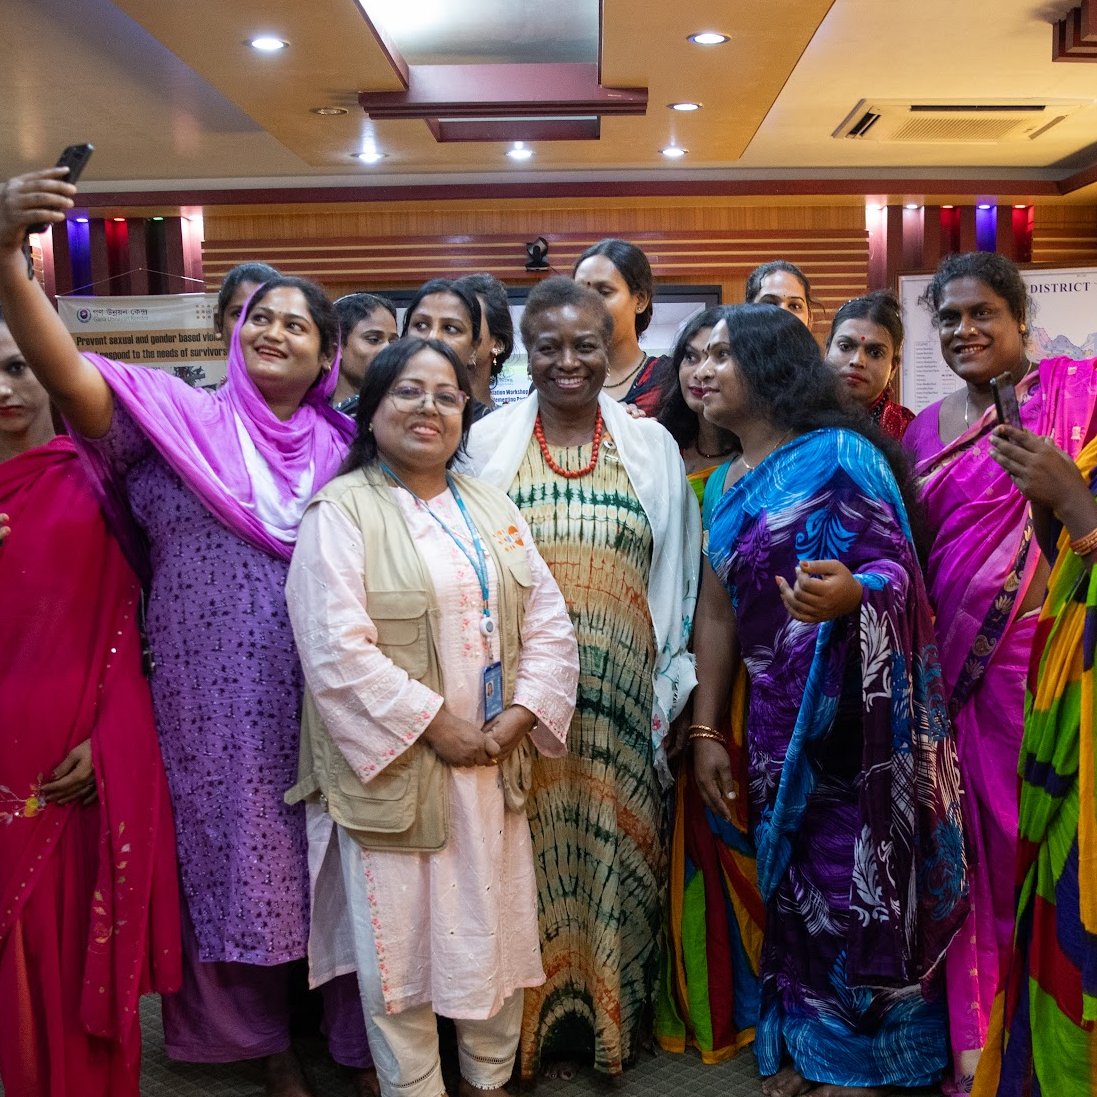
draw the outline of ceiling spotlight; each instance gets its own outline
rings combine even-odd
[[[375,150],[369,150],[354,154],[354,158],[364,163],[371,164],[379,162],[385,158],[385,155]]]
[[[692,112],[700,109],[702,104],[690,101],[684,101],[667,104],[670,109],[681,112]]]
[[[526,272],[539,272],[551,269],[547,261],[549,245],[544,237],[538,236],[534,241],[525,243],[525,248],[527,259],[525,266]]]
[[[1026,209],[1028,208],[1027,204],[1022,203],[1020,204],[1015,204],[1014,209]]]
[[[685,156],[688,150],[677,146],[671,145],[660,150],[663,156],[672,159],[679,159]]]
[[[527,161],[533,157],[533,150],[525,147],[523,142],[516,142],[513,147],[506,154],[508,158],[517,161]]]
[[[904,209],[911,211],[915,211],[921,208],[918,203],[906,203]]]
[[[264,35],[251,38],[248,44],[254,49],[260,52],[268,53],[272,53],[280,51],[288,46],[288,42],[282,39],[272,36]]]
[[[74,219],[76,223],[85,224],[89,224],[89,218],[85,216],[81,216]]]
[[[698,45],[707,46],[712,46],[726,43],[731,38],[728,35],[712,31],[700,32],[688,36],[688,41]]]
[[[320,116],[328,117],[329,116],[339,116],[349,114],[346,108],[327,106],[329,107],[318,107],[310,108],[310,113]]]
[[[116,223],[124,223],[126,219],[125,217],[118,216],[111,219]]]
[[[954,205],[950,204],[945,204],[940,207],[941,209],[950,210],[955,209]]]
[[[981,203],[976,207],[980,210],[990,210],[992,207],[992,205],[988,203]]]
[[[154,216],[149,219],[154,222],[162,222],[165,218],[162,216]]]

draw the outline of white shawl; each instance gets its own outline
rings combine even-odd
[[[657,657],[653,679],[655,698],[651,723],[654,763],[665,788],[671,783],[664,745],[671,721],[680,713],[696,683],[694,659],[688,648],[697,593],[701,538],[699,510],[676,445],[669,433],[654,420],[632,418],[618,403],[604,394],[598,397],[606,429],[612,438],[652,531],[653,551],[648,590],[648,607],[653,626]],[[539,403],[535,394],[492,413],[473,425],[461,469],[509,491],[532,436]]]

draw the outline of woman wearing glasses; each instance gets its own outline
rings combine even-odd
[[[542,984],[533,856],[525,805],[532,751],[561,756],[574,705],[579,657],[565,603],[518,510],[500,489],[449,472],[472,419],[468,370],[451,348],[439,340],[403,339],[380,353],[366,375],[357,412],[357,435],[340,475],[312,500],[303,520],[287,584],[287,601],[308,685],[303,716],[301,780],[287,798],[307,800],[314,899],[309,952],[314,984],[356,966],[382,1097],[435,1097],[444,1090],[438,1052],[436,1015],[455,1019],[464,1091],[499,1094],[511,1074],[522,1018],[522,989]]]

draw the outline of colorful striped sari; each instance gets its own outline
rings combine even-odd
[[[1095,746],[1094,658],[1097,647],[1097,571],[1069,550],[1069,534],[1063,533],[1036,635],[1026,700],[1026,718],[1019,770],[1021,781],[1017,867],[1017,918],[1012,958],[1003,996],[999,993],[996,1014],[1005,1039],[992,1035],[979,1066],[974,1093],[1002,1097],[1085,1097],[1097,1091],[1097,800]],[[1097,439],[1084,449],[1077,463],[1097,491]]]
[[[666,944],[655,1009],[655,1036],[663,1050],[682,1053],[688,1045],[696,1048],[705,1064],[724,1062],[753,1041],[760,997],[758,978],[765,910],[758,889],[755,852],[749,829],[749,801],[744,795],[734,800],[734,821],[729,824],[704,808],[687,761],[681,762],[676,781],[671,845]],[[745,790],[748,782],[745,728],[748,688],[746,670],[741,666],[734,685],[728,719],[720,729],[726,736],[736,786]],[[700,487],[703,505],[703,525],[707,530],[712,509],[719,500],[730,461],[689,476],[695,491]]]

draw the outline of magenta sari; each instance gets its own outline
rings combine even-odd
[[[8,1097],[139,1097],[140,1034],[137,1000],[142,993],[174,991],[180,980],[179,901],[172,821],[137,628],[138,580],[108,530],[70,439],[59,438],[0,463],[0,509],[11,516],[11,532],[0,549],[0,823],[0,1077]],[[93,805],[45,803],[39,788],[70,750],[87,739],[91,744],[99,800]]]
[[[972,908],[946,959],[950,1033],[956,1075],[953,1092],[966,1092],[978,1051],[983,1047],[1002,962],[1008,957],[1012,938],[1014,902],[1012,873],[1006,867],[1014,864],[1018,810],[1017,769],[1023,726],[1025,680],[1037,615],[1017,615],[1037,571],[1040,555],[1026,501],[990,454],[990,434],[997,422],[993,408],[952,443],[942,444],[938,428],[939,402],[916,416],[903,441],[914,457],[921,495],[934,541],[927,567],[927,587],[934,608],[944,683],[955,728],[961,774],[966,792],[966,821],[972,847]],[[1097,385],[1094,362],[1056,358],[1041,362],[1017,387],[1023,425],[1076,457],[1094,431]]]

